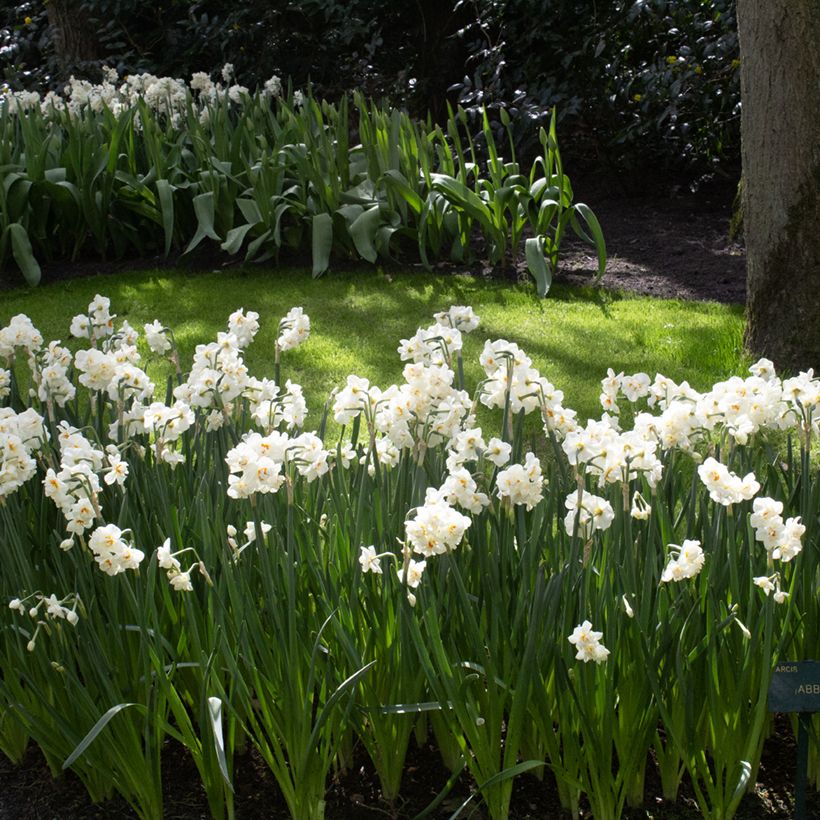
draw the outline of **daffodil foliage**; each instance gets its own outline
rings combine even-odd
[[[172,329],[157,320],[137,329],[117,319],[107,298],[98,295],[70,324],[70,346],[47,341],[22,313],[0,330],[0,593],[7,603],[0,616],[0,749],[17,760],[30,740],[39,745],[54,770],[71,766],[96,800],[118,790],[144,818],[162,817],[162,749],[170,738],[186,747],[199,771],[214,817],[232,816],[235,757],[251,745],[268,765],[295,818],[320,818],[330,768],[349,764],[355,741],[369,754],[387,801],[398,801],[410,736],[433,735],[444,768],[469,769],[492,818],[508,816],[514,779],[550,768],[565,808],[577,815],[583,797],[596,818],[613,818],[642,801],[646,766],[657,765],[666,799],[675,800],[683,776],[689,778],[704,816],[729,820],[755,777],[767,731],[766,690],[776,660],[817,657],[820,380],[810,371],[782,379],[766,360],[702,393],[659,374],[607,372],[601,383],[602,417],[583,422],[520,346],[503,339],[487,340],[480,355],[482,380],[463,382],[462,341],[481,324],[470,306],[447,306],[397,348],[397,381],[383,386],[351,373],[329,396],[308,396],[287,374],[287,351],[310,343],[311,319],[297,306],[278,322],[274,379],[253,377],[243,359],[264,319],[244,306],[232,312],[222,333],[198,346],[191,363],[180,362]],[[167,357],[174,374],[156,385],[143,368],[150,357]],[[309,401],[325,405],[318,430],[304,430]],[[479,404],[496,420],[492,430],[475,426]]]

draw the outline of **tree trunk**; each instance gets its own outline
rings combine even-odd
[[[820,2],[816,0],[736,0],[741,54],[743,209],[747,256],[747,315],[746,346],[754,355],[767,356],[780,368],[795,372],[811,367],[820,368],[820,50]]]
[[[50,0],[46,4],[49,24],[51,28],[56,60],[60,78],[65,80],[85,63],[96,60],[98,56],[98,43],[96,32],[79,0]]]

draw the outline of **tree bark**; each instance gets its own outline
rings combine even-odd
[[[746,347],[755,355],[769,357],[779,368],[794,372],[820,366],[820,49],[820,2],[816,0],[736,0],[741,56],[743,208],[747,258],[747,312]]]
[[[57,66],[60,74],[60,79],[65,80],[85,63],[96,60],[98,56],[99,46],[95,30],[79,0],[49,0],[46,4],[49,24],[51,29]]]

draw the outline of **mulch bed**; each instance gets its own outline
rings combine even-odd
[[[586,194],[582,191],[581,196],[594,210],[602,226],[608,249],[607,270],[602,284],[606,287],[658,297],[743,304],[746,297],[746,261],[743,243],[728,238],[736,185],[734,180],[719,180],[706,185],[695,193],[685,189],[673,188],[666,193],[654,192],[650,196],[607,192]],[[587,246],[573,238],[567,242],[568,252],[562,255],[561,276],[556,281],[566,280],[580,284],[587,283],[597,270],[596,259]]]

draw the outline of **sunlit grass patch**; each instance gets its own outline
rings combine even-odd
[[[93,277],[46,285],[35,291],[17,290],[4,293],[0,307],[0,325],[20,311],[29,315],[45,337],[67,340],[70,317],[83,311],[96,292],[109,296],[118,314],[136,328],[155,319],[174,329],[184,368],[197,344],[216,337],[232,311],[241,306],[260,313],[262,327],[245,360],[254,374],[272,376],[276,320],[294,305],[302,305],[314,324],[310,342],[288,356],[286,375],[303,385],[311,413],[307,425],[316,424],[327,396],[352,372],[386,388],[401,376],[396,343],[430,321],[432,313],[454,304],[472,305],[481,318],[480,333],[465,338],[464,358],[468,382],[479,378],[478,354],[485,338],[505,338],[520,345],[532,358],[535,366],[566,395],[566,402],[584,418],[599,414],[600,381],[609,366],[616,371],[662,373],[676,381],[688,380],[695,389],[704,389],[719,380],[744,371],[746,363],[742,353],[743,310],[735,306],[612,294],[602,290],[555,285],[549,300],[535,299],[531,285],[490,282],[468,276],[334,272],[316,281],[302,270],[263,270],[253,269],[202,273],[168,270],[138,271],[113,277]],[[148,374],[158,379],[163,365],[152,365]]]

